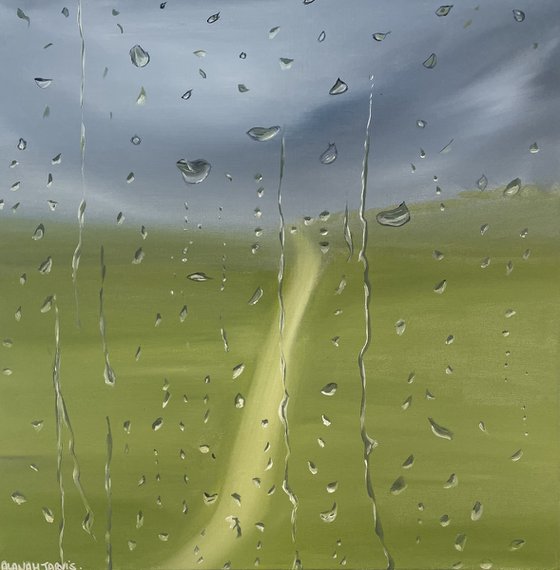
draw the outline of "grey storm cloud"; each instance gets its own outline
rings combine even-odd
[[[519,176],[525,181],[546,185],[558,182],[557,99],[560,5],[556,0],[538,2],[499,0],[487,5],[455,5],[446,17],[435,16],[439,3],[405,0],[353,1],[319,0],[305,6],[301,0],[168,1],[163,11],[155,1],[115,2],[82,0],[85,53],[86,192],[89,216],[110,222],[122,210],[130,221],[181,224],[186,214],[190,223],[216,221],[220,207],[228,223],[252,223],[252,210],[258,205],[264,213],[262,223],[274,223],[274,197],[278,180],[281,135],[286,142],[285,213],[292,218],[357,206],[371,75],[373,75],[373,123],[370,162],[369,207],[435,198],[435,175],[446,198],[471,187],[483,172],[493,187]],[[3,83],[0,148],[4,158],[4,203],[22,202],[18,215],[47,215],[46,198],[59,201],[56,216],[74,216],[81,196],[79,136],[80,44],[74,3],[67,19],[53,3],[3,1],[0,5],[0,16],[5,25],[2,47],[8,54],[1,71]],[[206,159],[213,165],[209,178],[193,188],[184,184],[174,163],[180,159]],[[261,144],[245,135],[250,127],[280,125],[283,134]],[[142,69],[132,65],[128,50],[137,43],[150,53],[150,63]],[[333,164],[323,165],[318,159],[330,142],[336,144],[339,155]],[[328,91],[339,77],[349,85],[346,93],[333,96]],[[52,86],[39,90],[33,77],[53,78]],[[421,64],[433,52],[439,61],[433,70]],[[30,27],[15,15],[19,6],[31,19]],[[135,104],[142,86],[148,95],[145,106]],[[514,21],[512,9],[525,10],[526,20]],[[282,70],[279,58],[294,59],[291,69]],[[25,152],[15,149],[20,136],[29,142]],[[62,152],[62,165],[50,165],[50,157]],[[381,43],[371,38],[375,32],[390,32]],[[17,179],[23,183],[17,195],[8,189]],[[221,19],[209,25],[206,18],[219,11]],[[541,152],[530,155],[528,148],[537,141]],[[45,189],[48,172],[55,178],[51,188]],[[135,134],[143,139],[139,146],[129,142]],[[180,99],[186,90],[193,89],[190,100]],[[428,122],[423,130],[415,125],[419,118]],[[269,29],[280,27],[275,37],[269,40]],[[264,196],[257,200],[256,190],[263,185]],[[8,168],[12,159],[21,161],[17,168]],[[134,183],[126,183],[128,173],[134,172]],[[261,184],[254,180],[256,172],[264,175]],[[194,50],[205,50],[205,58],[194,55]],[[453,139],[449,153],[439,153]],[[322,43],[317,40],[323,30],[327,36]],[[250,91],[239,93],[240,82]],[[51,115],[42,118],[47,104]]]

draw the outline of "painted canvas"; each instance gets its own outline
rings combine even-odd
[[[462,0],[453,5],[417,0],[0,0],[1,104],[0,384],[0,570],[326,570],[559,569],[558,297],[560,188],[558,75],[560,4],[557,0]]]

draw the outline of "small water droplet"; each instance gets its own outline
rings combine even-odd
[[[425,68],[429,69],[433,69],[437,64],[437,55],[433,52],[422,64]]]
[[[51,85],[53,80],[49,78],[47,78],[35,77],[34,80],[36,84],[39,88],[44,89],[50,86]]]
[[[63,7],[63,10],[62,8],[61,12],[65,17],[69,17],[69,11],[67,7]]]
[[[389,31],[384,33],[378,32],[373,34],[372,36],[375,41],[380,42],[384,40],[391,32]]]
[[[325,395],[326,396],[333,396],[336,392],[338,387],[336,383],[327,383],[321,390],[321,394]]]
[[[457,486],[458,484],[458,479],[455,473],[452,473],[444,484],[443,487],[446,489],[452,488]]]
[[[188,279],[195,282],[203,282],[213,279],[210,277],[202,272],[197,272],[187,275]]]
[[[259,285],[251,297],[248,302],[249,305],[256,305],[262,297],[263,295],[263,290]]]
[[[440,438],[449,440],[453,440],[453,433],[448,429],[435,422],[432,418],[428,418],[433,434]]]
[[[235,380],[243,373],[245,369],[245,363],[241,363],[237,365],[232,369],[232,379]]]
[[[238,91],[241,93],[245,93],[249,91],[245,84],[238,84]]]
[[[403,319],[399,320],[395,323],[395,327],[397,335],[401,336],[405,331],[406,329],[406,323]]]
[[[244,408],[245,404],[245,398],[239,393],[237,393],[234,399],[234,404],[236,408],[240,409]]]
[[[476,501],[473,506],[471,513],[471,520],[474,521],[478,521],[482,517],[483,511],[483,507],[482,503],[479,502],[481,501]]]
[[[512,460],[510,461],[517,462],[522,458],[523,454],[522,448],[513,453],[510,458]]]
[[[42,513],[44,518],[47,523],[53,523],[54,521],[54,515],[51,509],[47,508],[48,507],[43,507],[42,509]]]
[[[521,549],[525,544],[525,540],[523,539],[515,539],[510,543],[509,548],[511,551],[515,551]]]
[[[18,150],[25,150],[27,147],[27,141],[22,138],[20,138],[17,145]]]
[[[281,28],[277,26],[272,28],[271,28],[268,33],[269,40],[270,39],[274,39],[278,33],[280,29]]]
[[[525,18],[525,13],[522,11],[517,9],[513,9],[515,10],[512,10],[514,19],[517,22],[523,22]]]
[[[317,40],[320,44],[321,43],[326,39],[326,32],[324,31],[322,31],[318,37]]]
[[[436,284],[433,289],[435,293],[442,294],[445,292],[447,286],[447,282],[446,280],[442,280],[442,281]]]
[[[436,15],[440,17],[447,16],[450,12],[451,8],[452,10],[453,5],[441,5],[435,12]]]
[[[219,20],[220,16],[220,12],[219,12],[212,15],[207,18],[207,23],[212,24]]]
[[[458,534],[456,537],[455,541],[454,546],[455,549],[462,552],[464,549],[466,544],[467,538],[465,534]]]
[[[415,459],[413,454],[412,454],[408,456],[402,464],[402,466],[404,469],[408,469],[412,467],[414,463]]]
[[[330,510],[322,512],[319,514],[321,520],[326,523],[330,523],[334,522],[337,516],[337,506],[336,502],[335,502]]]
[[[520,178],[517,178],[508,183],[504,190],[503,195],[508,197],[516,195],[520,191],[522,183],[521,182]]]
[[[11,498],[13,502],[17,505],[21,505],[27,502],[27,500],[25,496],[20,492],[16,491],[11,494]]]
[[[162,417],[158,417],[152,424],[152,430],[155,431],[160,430],[163,425],[164,421]]]

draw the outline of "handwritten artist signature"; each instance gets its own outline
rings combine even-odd
[[[82,570],[73,562],[33,562],[29,561],[17,562],[9,562],[4,560],[0,562],[0,570]]]

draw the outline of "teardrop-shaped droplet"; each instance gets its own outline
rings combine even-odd
[[[326,33],[325,31],[321,31],[320,35],[318,36],[317,40],[319,43],[323,42],[326,38]]]
[[[48,256],[46,260],[45,260],[39,265],[38,270],[40,273],[44,275],[50,273],[51,269],[52,269],[53,261],[51,256]]]
[[[404,477],[400,476],[392,483],[390,490],[390,494],[397,495],[404,491],[407,487]]]
[[[181,173],[184,181],[189,184],[198,184],[204,181],[210,173],[211,167],[210,163],[203,159],[197,159],[193,161],[188,161],[184,159],[181,159],[175,164]]]
[[[256,305],[263,295],[263,290],[259,285],[251,297],[248,302],[249,305]]]
[[[42,313],[46,313],[50,311],[51,310],[54,298],[51,294],[50,296],[46,297],[41,307],[40,308],[40,312]]]
[[[435,422],[432,418],[428,418],[431,428],[432,432],[438,437],[449,440],[453,440],[453,433],[448,429]]]
[[[478,521],[482,517],[483,511],[483,506],[481,502],[480,501],[476,501],[473,506],[471,513],[471,520],[474,521]]]
[[[220,12],[219,12],[212,15],[207,18],[207,23],[212,24],[219,20],[220,16]]]
[[[384,40],[391,32],[390,31],[388,32],[382,33],[380,32],[374,33],[372,36],[375,41],[380,42]]]
[[[45,233],[45,229],[43,224],[39,224],[35,230],[33,236],[32,234],[32,239],[37,241],[43,238]]]
[[[254,127],[247,131],[247,135],[254,140],[261,142],[264,142],[272,139],[279,133],[281,128],[278,126],[272,126],[270,127]]]
[[[523,453],[522,449],[519,449],[510,457],[511,461],[516,462],[520,460],[523,455]]]
[[[19,8],[17,8],[17,17],[28,22],[28,28],[30,25],[30,18],[26,15],[24,11]]]
[[[152,426],[152,430],[155,431],[159,430],[163,425],[164,421],[162,417],[158,417],[153,423]]]
[[[279,62],[281,70],[290,70],[294,61],[293,59],[283,57],[279,59]]]
[[[522,183],[520,178],[516,178],[507,184],[506,188],[504,190],[503,195],[508,197],[516,195],[520,190],[521,188]]]
[[[245,84],[238,84],[238,91],[241,93],[245,93],[249,91]]]
[[[509,548],[511,551],[515,551],[520,549],[524,546],[526,541],[523,539],[514,539],[510,544]]]
[[[280,29],[279,25],[275,27],[271,28],[268,33],[269,40],[270,39],[274,39],[278,33]]]
[[[50,86],[52,82],[52,79],[43,78],[39,77],[35,77],[34,80],[38,87],[42,89],[44,89]]]
[[[138,135],[134,135],[130,140],[133,145],[137,146],[141,144],[142,140]]]
[[[415,457],[414,459],[414,455],[410,454],[407,458],[403,463],[402,466],[403,468],[408,469],[412,467],[414,463]]]
[[[69,11],[67,7],[63,7],[63,10],[62,8],[61,12],[66,18],[69,17]]]
[[[422,64],[425,68],[429,69],[433,69],[437,64],[437,55],[433,52]]]
[[[447,282],[446,280],[442,280],[442,281],[435,285],[433,290],[434,290],[435,293],[441,294],[445,291],[447,286]]]
[[[427,126],[427,122],[425,120],[419,119],[416,122],[417,127],[420,128],[424,128]]]
[[[343,81],[342,81],[339,77],[329,91],[330,96],[331,95],[336,95],[345,93],[348,89],[348,85]]]
[[[44,518],[47,523],[53,523],[54,521],[54,515],[51,509],[47,508],[48,507],[43,507],[42,509],[42,513]]]
[[[13,502],[17,505],[21,505],[27,502],[27,500],[25,496],[20,492],[16,491],[11,494],[11,498]]]
[[[326,396],[333,396],[336,392],[338,387],[336,383],[327,383],[321,390],[321,394],[325,395]]]
[[[402,202],[399,206],[393,209],[379,212],[376,216],[376,221],[383,226],[396,227],[401,227],[411,220],[411,216],[405,202]]]
[[[235,396],[234,400],[234,404],[236,408],[240,409],[244,408],[245,404],[245,398],[239,393]]]
[[[400,336],[405,332],[406,328],[406,323],[403,319],[399,320],[395,323],[396,334]]]
[[[435,12],[436,15],[440,17],[447,16],[450,12],[451,8],[452,10],[453,5],[441,5]]]
[[[537,143],[535,142],[530,145],[529,150],[531,154],[535,154],[539,152],[539,148]]]
[[[476,183],[479,190],[483,191],[487,188],[488,182],[488,181],[487,177],[483,174],[477,181]]]
[[[458,485],[458,481],[457,477],[455,473],[452,473],[444,484],[443,487],[446,489],[452,488],[457,486]]]
[[[27,141],[22,138],[20,138],[17,145],[18,150],[25,150],[27,146]]]
[[[134,264],[140,264],[143,260],[145,258],[145,254],[142,248],[138,248],[135,252],[132,262]]]
[[[184,322],[187,316],[188,312],[187,306],[185,305],[184,305],[181,310],[179,314],[179,319],[181,323]]]
[[[145,67],[149,63],[150,59],[149,53],[143,49],[140,45],[137,44],[130,49],[129,54],[132,62],[135,66],[140,68]]]
[[[512,10],[514,19],[517,22],[523,22],[525,18],[525,13],[522,11],[517,9],[513,9],[515,10]]]
[[[60,153],[51,159],[51,164],[53,165],[57,165],[61,163],[62,158],[62,154]]]
[[[188,276],[186,277],[192,281],[199,282],[203,282],[207,281],[211,279],[212,278],[202,272],[197,272],[186,275]]]
[[[320,513],[320,518],[323,522],[327,523],[331,523],[334,522],[337,516],[337,506],[336,502],[335,502],[332,507],[329,511],[325,511]]]
[[[328,148],[321,154],[320,159],[321,164],[332,164],[336,160],[337,156],[337,148],[335,143],[329,143]]]
[[[237,365],[232,369],[232,379],[235,380],[243,373],[245,368],[245,364],[241,363]]]
[[[242,59],[246,59],[247,55],[245,52],[241,52],[239,55],[239,58]]]
[[[466,535],[464,534],[458,534],[456,537],[454,544],[455,549],[462,552],[464,550],[467,539]]]
[[[189,89],[180,97],[184,100],[188,100],[190,99],[192,95],[193,89]]]

